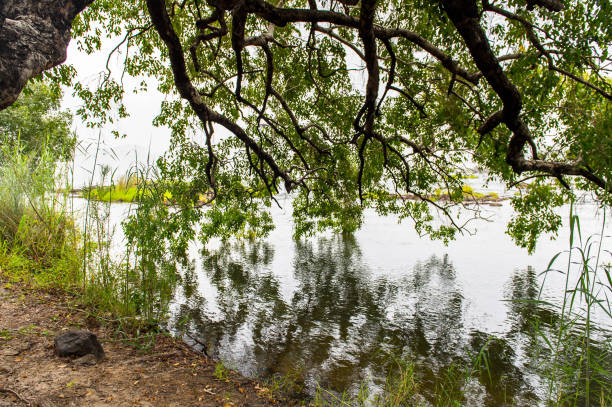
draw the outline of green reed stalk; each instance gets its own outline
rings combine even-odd
[[[88,234],[89,214],[91,195],[94,179],[95,173],[95,169],[97,165],[98,154],[100,149],[101,132],[100,130],[98,137],[93,167],[90,180],[88,191],[88,196],[86,205],[85,220],[83,236],[83,291],[86,287],[87,273],[86,269],[87,267],[87,258]]]
[[[545,341],[552,353],[552,361],[548,384],[549,399],[554,401],[555,405],[582,405],[589,407],[594,401],[592,397],[593,374],[596,373],[604,379],[595,378],[596,382],[601,385],[601,402],[610,397],[610,385],[605,383],[610,376],[605,359],[610,350],[603,348],[604,366],[593,352],[593,307],[599,305],[608,316],[612,316],[610,305],[605,291],[607,310],[601,298],[601,291],[596,290],[599,284],[604,289],[612,290],[612,281],[605,265],[603,268],[609,284],[606,288],[605,282],[598,279],[598,271],[602,266],[601,259],[606,221],[606,207],[604,211],[600,233],[594,235],[583,241],[579,218],[574,212],[573,201],[570,208],[570,230],[568,260],[565,272],[565,284],[560,312],[560,318],[554,339],[550,341],[543,330],[538,330],[539,334]],[[575,285],[570,288],[570,275],[574,265],[579,265],[579,273]],[[543,280],[537,303],[543,305],[547,304],[540,299],[545,279]],[[551,260],[545,274],[552,270],[552,265],[560,253]],[[575,310],[578,302],[586,304],[582,310]],[[575,250],[578,255],[578,262],[573,262]],[[577,330],[579,341],[575,342]],[[599,238],[599,243],[594,241],[595,237]],[[570,388],[573,392],[564,394]],[[579,242],[576,246],[576,236]]]

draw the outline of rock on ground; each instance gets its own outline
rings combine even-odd
[[[73,330],[57,336],[56,335],[54,342],[55,353],[60,357],[69,357],[74,356],[79,357],[92,354],[98,359],[103,359],[105,355],[104,351],[95,334],[85,330]]]

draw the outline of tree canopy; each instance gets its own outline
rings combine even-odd
[[[75,144],[75,138],[70,129],[73,117],[68,113],[59,109],[62,96],[61,89],[57,86],[39,81],[31,81],[14,104],[5,110],[0,111],[0,140],[12,146],[21,147],[24,153],[39,154],[44,148],[55,157],[59,159],[67,159],[71,157]]]
[[[587,192],[608,205],[611,199],[612,150],[611,7],[608,0],[481,0],[393,0],[386,2],[371,0],[180,0],[96,0],[74,21],[73,34],[83,49],[92,52],[100,48],[103,36],[120,39],[115,50],[125,48],[124,74],[140,79],[144,88],[152,77],[165,95],[156,124],[172,128],[173,148],[158,162],[164,178],[173,186],[173,196],[187,208],[206,190],[215,204],[209,210],[180,212],[183,222],[205,219],[203,234],[267,231],[271,221],[267,210],[281,191],[292,191],[297,236],[323,228],[351,231],[361,224],[364,207],[412,219],[420,233],[449,240],[480,212],[466,194],[463,179],[478,167],[490,182],[500,182],[510,188],[527,183],[512,200],[517,212],[508,229],[517,242],[532,249],[539,232],[556,231],[561,221],[553,209],[579,193]],[[123,81],[108,71],[97,90],[72,81],[75,72],[63,65],[50,75],[72,86],[86,103],[80,114],[90,125],[103,125],[112,118],[111,109],[116,106],[120,115],[128,114],[122,105]],[[435,190],[444,190],[446,200],[434,195]]]

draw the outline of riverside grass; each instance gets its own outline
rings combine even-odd
[[[164,317],[176,278],[171,267],[159,273],[157,261],[139,243],[127,244],[123,253],[118,255],[111,250],[114,232],[110,219],[110,201],[87,200],[85,210],[74,210],[73,198],[67,193],[69,185],[61,185],[61,180],[69,178],[70,166],[60,165],[54,156],[45,150],[27,155],[19,145],[10,146],[6,143],[1,147],[0,172],[0,271],[9,283],[21,282],[34,288],[70,293],[78,305],[89,309],[94,314],[116,322],[118,331],[130,337],[150,329],[157,330]],[[140,208],[147,208],[150,213],[158,206],[152,198],[129,213],[132,225],[147,230]],[[136,186],[143,197],[152,197],[151,182],[139,182],[148,178],[147,168],[138,169]],[[98,166],[101,181],[112,177],[108,168]],[[92,169],[92,184],[95,175]]]
[[[466,404],[471,399],[469,386],[472,381],[477,380],[478,376],[491,378],[491,373],[489,369],[489,345],[496,339],[490,336],[477,354],[472,355],[470,363],[452,363],[448,366],[440,369],[433,378],[433,383],[425,384],[425,380],[420,376],[418,364],[410,358],[389,356],[390,368],[385,382],[377,392],[373,392],[366,383],[362,383],[357,394],[351,394],[347,392],[337,394],[319,386],[318,387],[312,404],[316,407],[448,407],[470,406],[474,404]],[[515,406],[515,400],[504,400],[504,406]]]
[[[543,366],[547,386],[548,404],[556,406],[612,406],[612,344],[593,324],[593,313],[597,310],[612,321],[612,253],[604,248],[606,216],[607,208],[603,207],[603,219],[600,234],[584,237],[580,225],[580,218],[575,214],[573,202],[570,207],[569,222],[570,233],[565,270],[558,270],[554,266],[560,254],[554,256],[544,274],[544,278],[540,291],[542,293],[547,275],[553,272],[561,272],[565,274],[565,286],[562,304],[551,304],[538,298],[535,305],[556,308],[561,316],[555,330],[544,330],[536,326],[536,332],[541,341],[541,353],[550,355]],[[571,276],[578,276],[573,282]]]
[[[40,154],[35,152],[24,154],[18,145],[12,146],[5,142],[0,152],[0,267],[14,278],[27,279],[42,287],[54,287],[59,286],[70,289],[79,278],[77,274],[80,267],[80,258],[77,248],[80,244],[80,235],[71,214],[67,209],[65,195],[56,195],[55,190],[55,162],[53,157],[45,148]]]
[[[86,203],[83,233],[86,241],[93,241],[96,250],[88,250],[84,245],[83,256],[83,274],[89,281],[84,285],[85,299],[97,298],[90,305],[100,305],[100,296],[103,300],[103,309],[113,310],[113,315],[120,315],[130,331],[140,332],[143,328],[158,330],[163,323],[168,313],[168,306],[178,278],[176,265],[173,258],[167,258],[167,248],[156,236],[158,219],[166,215],[168,209],[165,202],[157,198],[160,194],[155,169],[147,159],[145,163],[137,161],[127,174],[115,181],[115,173],[107,166],[99,166],[99,185],[110,184],[111,191],[115,186],[123,189],[136,190],[137,204],[130,205],[124,219],[121,223],[126,237],[124,253],[112,253],[111,249],[115,232],[111,222],[111,206],[114,202],[111,195],[103,196],[104,200],[95,199],[92,195],[96,189],[94,185],[94,170],[87,190],[89,194]],[[96,157],[100,148],[99,139],[96,148]]]

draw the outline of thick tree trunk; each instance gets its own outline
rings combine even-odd
[[[66,58],[66,50],[71,37],[70,32],[72,22],[77,14],[94,0],[2,0],[0,4],[0,110],[10,106],[17,98],[28,80],[45,70],[64,62]]]

